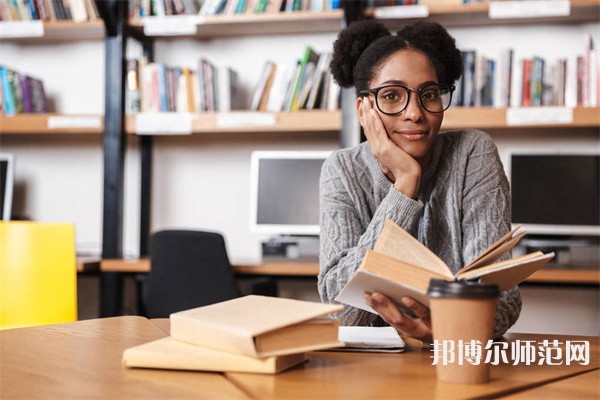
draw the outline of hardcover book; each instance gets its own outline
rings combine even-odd
[[[251,295],[202,307],[170,314],[171,337],[181,341],[218,350],[254,357],[269,357],[342,346],[338,339],[339,320],[330,318],[321,318],[328,314],[341,311],[343,306],[317,303],[290,299]]]
[[[514,287],[540,268],[554,257],[554,253],[544,254],[540,251],[497,263],[498,260],[512,249],[527,232],[517,233],[519,226],[512,230],[483,252],[477,258],[454,274],[446,264],[416,239],[392,221],[387,221],[373,250],[368,250],[359,268],[337,297],[337,301],[375,313],[362,299],[365,292],[380,292],[400,304],[402,297],[409,296],[425,305],[430,304],[427,294],[430,278],[450,280],[459,279],[472,280],[477,279],[485,283],[497,284],[501,291]]]
[[[304,353],[300,353],[287,355],[262,358],[251,357],[212,349],[182,342],[169,337],[161,339],[127,349],[123,353],[123,364],[127,367],[185,370],[228,372],[245,372],[271,374],[275,374],[287,369],[304,361],[305,357]]]

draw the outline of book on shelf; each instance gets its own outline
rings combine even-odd
[[[179,341],[169,336],[161,339],[126,349],[123,354],[122,360],[125,366],[131,368],[146,368],[227,372],[241,372],[275,374],[283,371],[305,361],[305,353],[300,353],[262,358],[251,357],[212,349]]]
[[[250,106],[250,111],[258,111],[260,105],[263,98],[268,98],[269,94],[267,90],[268,82],[273,80],[276,69],[276,64],[271,61],[267,61],[264,65],[262,70],[256,87],[253,94]]]
[[[39,20],[43,21],[70,20],[74,22],[80,22],[98,20],[100,17],[97,9],[94,0],[5,0],[0,2],[0,21],[32,21]]]
[[[44,88],[43,82],[39,79],[20,73],[5,66],[0,66],[0,102],[2,105],[0,108],[1,113],[8,116],[12,116],[22,113],[41,113],[48,112],[48,104]]]
[[[322,97],[323,89],[327,76],[328,69],[330,64],[331,54],[332,53],[327,52],[320,54],[318,63],[315,72],[312,84],[305,106],[306,109],[318,108],[318,104],[317,99],[320,94]]]
[[[172,337],[183,342],[252,357],[266,357],[300,353],[307,351],[343,346],[338,340],[339,320],[325,317],[329,314],[341,311],[341,306],[324,304],[290,299],[251,295],[219,303],[171,314],[170,319]]]
[[[497,262],[513,248],[527,232],[518,232],[520,227],[515,228],[484,251],[471,262],[454,274],[445,263],[410,234],[389,219],[385,224],[373,250],[367,250],[360,267],[335,299],[343,303],[369,311],[374,312],[364,301],[364,292],[379,292],[386,295],[399,304],[404,296],[412,297],[425,305],[429,304],[427,290],[431,279],[458,280],[478,280],[485,283],[497,284],[501,292],[514,287],[540,268],[554,257],[554,253],[545,254],[539,251],[515,258]]]
[[[300,100],[300,96],[304,85],[306,85],[310,79],[311,74],[314,73],[314,69],[320,56],[309,46],[307,46],[299,64],[299,70],[298,79],[296,80],[287,111],[298,111],[301,107]]]

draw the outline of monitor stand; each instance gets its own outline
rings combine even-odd
[[[262,256],[263,262],[318,262],[319,250],[319,237],[316,235],[280,235],[271,238],[267,241],[262,243]]]

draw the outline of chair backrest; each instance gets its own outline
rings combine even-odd
[[[151,272],[149,273],[143,288],[143,300],[146,316],[150,318],[163,318],[174,312],[215,303],[231,299],[239,296],[234,274],[229,261],[223,236],[217,233],[197,231],[173,230],[163,230],[153,234],[150,243]]]
[[[4,329],[76,321],[77,317],[77,288],[75,238],[75,232],[73,224],[24,222],[0,222],[0,329]]]

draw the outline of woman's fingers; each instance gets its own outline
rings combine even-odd
[[[375,310],[385,321],[399,330],[403,331],[401,328],[406,321],[406,317],[394,303],[385,296],[379,293],[365,294],[365,301],[369,295],[369,301],[366,303]]]
[[[408,308],[424,323],[429,326],[431,326],[430,310],[425,306],[419,302],[410,297],[402,297],[402,303]]]
[[[424,306],[413,299],[408,297],[403,299],[403,303],[414,312],[417,317],[413,318],[407,315],[400,310],[397,305],[386,296],[376,292],[371,294],[367,293],[364,296],[366,303],[376,311],[386,322],[392,326],[402,335],[412,337],[427,342],[431,341],[431,327],[429,314],[429,310]]]
[[[365,126],[364,127],[365,135],[371,144],[371,145],[376,147],[384,145],[388,137],[382,122],[374,108],[371,101],[367,96],[363,100],[363,114],[365,117]]]

